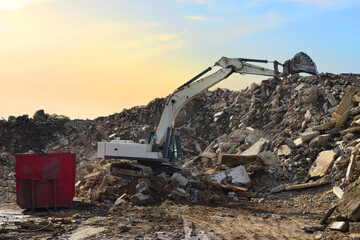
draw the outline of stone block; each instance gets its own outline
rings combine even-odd
[[[133,195],[130,200],[131,200],[132,203],[136,205],[145,205],[149,204],[151,199],[147,195],[140,193],[136,193],[138,194]]]
[[[340,187],[336,186],[334,186],[333,188],[333,192],[340,200],[342,198],[344,193]]]
[[[291,150],[288,145],[284,144],[285,145],[281,145],[278,149],[277,154],[279,156],[289,156],[291,154]]]
[[[347,222],[341,221],[338,221],[334,222],[329,225],[329,229],[343,232],[347,232],[349,228],[349,226]]]
[[[149,194],[150,194],[150,190],[148,186],[145,181],[141,181],[140,183],[136,185],[136,189],[138,193]]]
[[[263,150],[265,146],[268,142],[268,140],[262,138],[260,139],[248,149],[239,155],[246,156],[257,155]]]
[[[315,136],[320,135],[320,132],[318,131],[308,131],[310,132],[305,132],[301,134],[301,138],[302,142],[307,142],[314,138]]]
[[[324,135],[319,135],[315,137],[310,141],[309,145],[310,147],[319,146],[325,146],[329,144],[329,140],[331,137],[331,135],[329,134],[322,134]]]
[[[320,152],[317,158],[309,170],[309,173],[310,177],[320,177],[324,176],[333,162],[337,154],[337,152],[333,150],[327,150],[329,151],[324,151]]]
[[[178,173],[174,173],[170,179],[176,181],[179,186],[184,187],[188,184],[189,180],[180,174]]]
[[[265,151],[258,154],[258,155],[265,165],[276,165],[278,162],[278,160],[276,156],[270,151]]]

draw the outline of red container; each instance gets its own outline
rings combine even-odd
[[[72,153],[48,153],[43,155],[35,154],[16,154],[16,178],[17,204],[22,208],[32,208],[33,210],[36,208],[51,207],[56,208],[60,206],[68,206],[71,204],[75,191],[75,183],[76,155]]]

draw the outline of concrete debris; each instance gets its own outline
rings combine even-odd
[[[333,192],[340,200],[342,198],[344,193],[342,189],[339,187],[338,186],[334,186],[333,188]]]
[[[278,160],[276,156],[270,151],[265,151],[258,154],[258,155],[265,165],[268,165],[273,166],[277,164],[278,162]]]
[[[304,226],[303,225],[302,230],[303,230],[307,232],[314,233],[312,232],[323,231],[325,228],[325,226],[320,224],[309,224]]]
[[[130,199],[133,204],[138,205],[146,205],[150,203],[150,197],[142,193],[136,193],[138,194],[134,194],[131,198],[132,199]]]
[[[310,177],[323,177],[326,173],[333,162],[336,156],[337,152],[333,150],[327,150],[329,151],[324,151],[320,152],[316,160],[313,164],[309,170],[309,173]]]
[[[329,140],[331,137],[331,135],[329,134],[322,134],[324,135],[319,135],[315,137],[310,141],[309,145],[310,147],[319,146],[325,146],[329,144]]]
[[[287,145],[282,145],[278,148],[277,153],[277,155],[280,156],[289,156],[291,153],[291,148]]]
[[[301,138],[302,142],[307,142],[314,138],[316,136],[320,134],[320,132],[318,131],[308,131],[310,132],[305,132],[301,134]]]
[[[347,232],[349,228],[349,224],[347,222],[341,221],[336,221],[338,222],[334,222],[329,225],[329,229],[334,230],[340,231],[343,232]]]
[[[265,139],[262,138],[260,139],[248,149],[241,153],[240,155],[245,156],[255,156],[259,154],[264,148],[264,147],[269,141]]]
[[[174,173],[170,179],[176,181],[179,186],[184,187],[189,183],[187,182],[189,182],[187,178],[186,178],[180,174],[178,173]]]
[[[210,175],[210,179],[218,183],[227,182],[234,185],[239,185],[239,186],[243,185],[247,185],[251,183],[251,181],[245,167],[243,166],[238,166],[238,167],[226,170],[218,173],[212,174]]]
[[[233,204],[237,201],[259,196],[266,200],[290,193],[272,194],[287,190],[297,190],[329,184],[338,197],[339,204],[333,210],[340,218],[327,218],[327,222],[344,219],[355,222],[360,220],[360,208],[358,184],[360,155],[357,150],[360,146],[360,98],[357,87],[352,86],[360,79],[359,75],[321,73],[321,80],[314,77],[289,76],[285,81],[274,78],[265,80],[241,91],[232,91],[224,89],[206,91],[194,100],[189,102],[179,114],[174,125],[176,131],[181,136],[183,155],[178,161],[188,170],[189,174],[179,172],[171,173],[159,173],[146,166],[132,165],[132,168],[122,169],[124,160],[96,160],[96,143],[103,140],[118,139],[125,139],[137,142],[141,139],[146,139],[149,131],[158,124],[166,99],[155,99],[144,106],[137,106],[112,115],[91,120],[71,120],[64,116],[46,114],[43,110],[37,111],[32,118],[26,115],[0,120],[0,194],[5,200],[15,196],[15,168],[14,157],[16,153],[37,152],[74,152],[77,156],[76,183],[75,196],[89,201],[115,205],[115,209],[120,209],[125,206],[148,205],[168,201],[195,204]],[[324,224],[303,228],[311,232],[324,230]]]

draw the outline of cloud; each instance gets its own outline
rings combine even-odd
[[[207,4],[210,2],[207,0],[178,0],[176,1],[186,3],[199,4]]]
[[[0,0],[0,11],[9,10],[15,10],[31,5],[39,4],[41,3],[53,1],[54,0]]]
[[[218,19],[211,18],[207,18],[209,17],[198,15],[194,15],[196,16],[182,16],[183,18],[194,21],[199,21],[206,22],[215,21]]]
[[[244,36],[260,32],[268,31],[271,30],[276,29],[282,25],[286,21],[279,13],[275,12],[268,12],[263,15],[260,16],[243,18],[241,22],[245,23],[241,26],[237,27],[232,30],[232,34],[236,36]]]

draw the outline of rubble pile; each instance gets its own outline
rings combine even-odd
[[[164,172],[158,173],[154,173],[151,168],[142,166],[142,171],[146,170],[146,174],[140,174],[130,170],[124,171],[123,168],[124,164],[131,164],[125,161],[121,162],[110,162],[103,160],[98,164],[88,164],[82,169],[77,172],[76,195],[81,198],[90,199],[94,202],[116,203],[115,205],[131,203],[137,205],[157,204],[169,199],[175,202],[193,204],[217,204],[235,201],[240,198],[254,197],[255,193],[246,192],[250,182],[245,170],[239,167],[228,174],[233,176],[229,183],[225,183],[223,176],[200,174],[194,174],[185,170],[167,174]],[[241,178],[248,178],[247,182]]]
[[[295,75],[284,80],[276,78],[264,80],[259,84],[254,83],[249,87],[241,91],[232,91],[225,89],[217,89],[213,91],[207,91],[188,103],[180,112],[175,123],[176,130],[182,138],[184,157],[180,160],[185,166],[196,172],[206,171],[217,167],[221,171],[243,165],[254,182],[258,172],[273,179],[263,191],[268,191],[280,184],[299,184],[328,175],[344,186],[349,182],[345,175],[353,151],[357,146],[359,118],[360,111],[358,105],[358,89],[352,85],[359,83],[360,75],[348,74],[337,75],[327,73],[321,75],[321,79],[312,76],[306,77]],[[72,120],[63,116],[46,114],[43,110],[37,111],[31,119],[26,115],[0,120],[0,144],[1,152],[10,154],[30,152],[42,152],[70,151],[77,154],[78,162],[95,163],[96,142],[116,138],[138,141],[147,137],[147,133],[158,123],[163,110],[165,99],[155,99],[145,106],[134,107],[113,115],[92,120]],[[223,155],[235,155],[238,159],[230,164]],[[356,159],[352,163],[354,169],[352,179],[357,177]],[[321,169],[315,166],[325,164]],[[323,161],[329,157],[331,161]]]
[[[15,179],[15,163],[14,158],[13,156],[5,152],[0,154],[0,194],[2,197],[0,202],[8,199],[14,196],[16,192]]]

